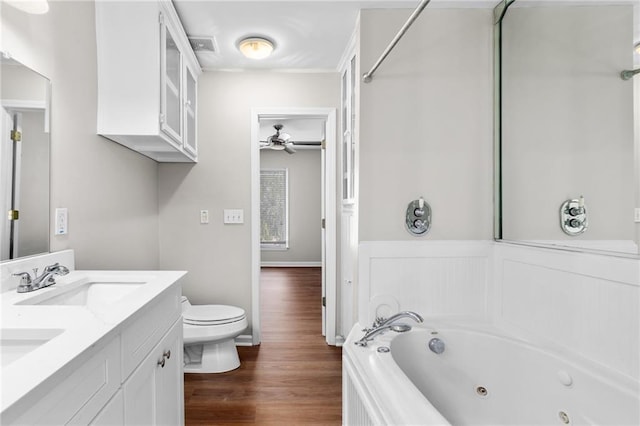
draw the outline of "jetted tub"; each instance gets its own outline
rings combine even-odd
[[[638,381],[583,360],[567,360],[557,353],[538,348],[526,342],[501,335],[493,328],[457,328],[446,326],[434,328],[415,326],[412,331],[400,334],[389,331],[377,336],[364,348],[353,344],[363,336],[362,326],[355,325],[343,349],[343,421],[345,425],[553,425],[640,425],[640,394]],[[429,349],[429,341],[435,338],[444,342],[445,350],[439,355]]]

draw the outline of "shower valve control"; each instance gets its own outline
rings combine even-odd
[[[419,236],[427,233],[431,224],[431,209],[428,203],[421,197],[420,198],[412,201],[408,204],[406,211],[405,225],[407,229],[412,235]]]
[[[588,225],[587,216],[587,210],[584,201],[584,197],[581,196],[577,199],[568,199],[561,205],[560,212],[560,226],[564,233],[571,236],[576,236],[582,234],[586,230]]]

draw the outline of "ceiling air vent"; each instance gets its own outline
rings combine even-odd
[[[215,41],[213,37],[197,37],[188,37],[191,46],[194,52],[198,53],[199,52],[207,52],[211,53],[216,52]]]

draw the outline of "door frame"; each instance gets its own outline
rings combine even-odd
[[[260,243],[260,158],[259,123],[260,119],[286,116],[293,118],[320,118],[325,120],[325,156],[324,193],[325,245],[325,255],[322,267],[325,278],[326,314],[326,342],[330,345],[336,345],[337,306],[336,261],[337,214],[336,207],[337,198],[336,183],[336,108],[294,108],[278,107],[266,108],[252,108],[251,114],[251,266],[252,312],[252,342],[254,346],[261,342],[260,301],[260,262],[261,258]]]

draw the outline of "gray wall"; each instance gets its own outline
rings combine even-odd
[[[278,250],[261,250],[261,261],[266,262],[321,262],[321,153],[320,149],[308,150],[298,149],[295,154],[290,155],[282,151],[260,150],[261,168],[266,169],[288,169],[289,192],[289,249],[284,251]]]
[[[247,318],[251,318],[251,219],[250,121],[252,108],[281,107],[327,107],[338,108],[340,92],[339,73],[304,73],[248,72],[205,72],[200,76],[198,91],[198,128],[199,162],[194,165],[165,163],[159,166],[160,246],[160,265],[162,269],[182,269],[190,271],[183,281],[183,292],[195,303],[216,303],[237,305],[246,310]],[[222,220],[224,208],[244,209],[244,225],[223,225]],[[200,225],[198,212],[203,209],[209,209],[211,221],[208,225]]]
[[[503,237],[507,239],[552,240],[573,240],[569,244],[585,239],[634,240],[635,234],[633,219],[634,185],[633,82],[621,80],[619,72],[632,67],[633,6],[591,7],[573,7],[516,8],[509,10],[504,20],[503,67]],[[559,207],[567,198],[577,198],[583,194],[589,215],[589,227],[585,233],[576,237],[566,236],[559,226]]]
[[[415,239],[404,228],[405,207],[412,200],[423,196],[433,209],[433,224],[429,233],[421,239],[492,239],[492,233],[492,35],[492,11],[487,9],[433,9],[422,14],[379,69],[371,84],[360,84],[359,187],[359,241]],[[362,72],[369,69],[407,18],[408,10],[365,10],[361,12],[360,67]]]
[[[44,15],[28,15],[2,3],[1,50],[10,52],[14,58],[49,78],[52,84],[51,139],[51,208],[67,207],[69,211],[69,235],[51,237],[51,251],[75,248],[77,269],[158,269],[158,227],[157,166],[155,162],[125,148],[96,135],[97,74],[96,65],[96,46],[93,2],[49,1],[50,11]]]

